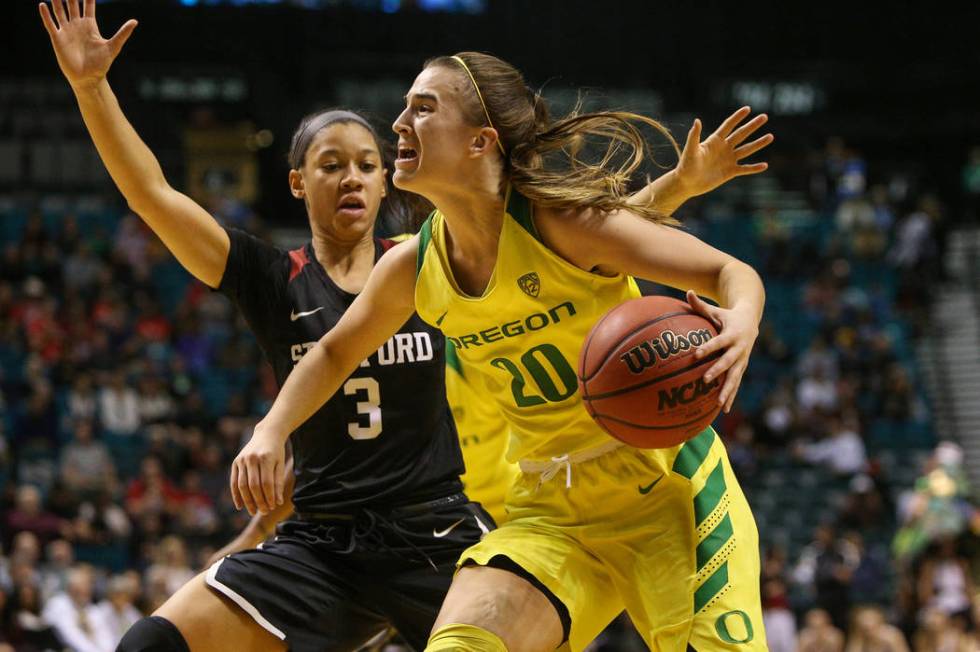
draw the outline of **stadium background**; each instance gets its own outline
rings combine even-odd
[[[368,110],[384,128],[400,109],[404,93],[426,57],[468,49],[489,51],[516,64],[559,108],[571,106],[578,87],[589,87],[589,105],[626,108],[660,118],[681,136],[696,115],[710,128],[743,103],[770,115],[769,173],[736,181],[678,211],[686,228],[757,267],[769,296],[760,336],[734,411],[717,424],[758,520],[763,548],[763,595],[772,650],[802,650],[835,634],[813,609],[822,608],[855,649],[900,650],[899,635],[918,651],[976,649],[980,603],[974,588],[980,520],[968,482],[980,482],[980,231],[980,113],[973,95],[980,75],[980,53],[971,34],[978,10],[891,6],[864,18],[854,7],[490,0],[322,0],[247,2],[141,0],[99,3],[104,33],[135,16],[141,24],[109,75],[124,110],[161,162],[170,180],[222,219],[291,247],[306,237],[302,207],[287,195],[285,153],[291,131],[305,112],[332,104]],[[274,381],[253,340],[225,300],[191,279],[126,207],[97,159],[30,0],[6,1],[0,81],[0,641],[25,650],[80,604],[111,599],[118,613],[155,608],[244,524],[226,490],[228,462],[274,396]],[[624,622],[615,624],[595,645],[604,650],[641,649]],[[672,166],[669,148],[660,147],[657,158]]]

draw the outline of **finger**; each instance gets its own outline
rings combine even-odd
[[[249,468],[249,472],[248,485],[257,510],[261,513],[265,514],[268,510],[268,506],[266,503],[262,485],[263,471],[261,462],[255,461]]]
[[[690,306],[699,314],[712,322],[717,329],[721,330],[721,323],[717,316],[716,308],[705,302],[692,290],[687,290],[686,297]]]
[[[744,125],[735,130],[727,139],[730,144],[734,145],[738,145],[767,122],[768,118],[767,114],[760,114]]]
[[[751,108],[748,106],[744,106],[737,110],[722,123],[714,133],[716,135],[722,138],[727,138],[728,136],[736,126],[740,122],[751,112]]]
[[[713,364],[704,375],[704,382],[711,382],[730,369],[738,360],[741,354],[740,347],[730,347],[726,353]]]
[[[288,471],[287,465],[283,464],[280,468],[276,475],[275,492],[277,506],[281,506],[284,502],[284,488]]]
[[[759,163],[757,164],[739,166],[735,169],[734,175],[735,177],[761,173],[768,169],[768,163]]]
[[[724,412],[728,413],[731,409],[746,367],[745,362],[741,362],[728,371],[725,384],[719,397],[719,401],[723,406]]]
[[[725,333],[723,333],[712,338],[698,347],[695,351],[695,359],[703,359],[717,352],[725,349],[734,343],[734,337]]]
[[[700,145],[700,139],[702,127],[701,121],[696,118],[689,131],[683,152],[692,151]]]
[[[733,152],[737,161],[749,156],[757,152],[767,146],[774,141],[774,136],[771,134],[767,134],[752,142],[737,148]]]
[[[238,482],[238,486],[241,494],[243,502],[250,515],[254,515],[258,511],[255,498],[250,488],[249,481],[250,469],[248,464],[243,461]]]
[[[238,486],[239,469],[238,469],[237,461],[231,466],[230,483],[230,489],[233,502],[236,510],[242,510],[243,503]]]
[[[79,0],[65,0],[67,7],[70,21],[71,20],[79,18],[79,6],[78,4]]]
[[[50,12],[46,3],[39,3],[39,10],[43,24],[50,38],[54,39],[55,33],[59,30]]]
[[[83,16],[94,19],[96,14],[96,4],[95,0],[85,0],[83,10]]]
[[[262,497],[265,502],[267,510],[272,511],[276,505],[276,497],[275,486],[278,480],[278,476],[281,475],[281,468],[274,460],[267,463],[262,470],[261,482],[262,490]]]
[[[139,23],[133,18],[123,24],[113,37],[109,40],[107,44],[113,57],[116,57]]]
[[[54,14],[58,22],[59,28],[63,28],[68,21],[68,18],[61,0],[52,0],[52,9],[54,10]]]

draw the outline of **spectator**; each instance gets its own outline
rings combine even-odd
[[[153,424],[171,420],[176,416],[176,405],[172,397],[170,396],[160,378],[154,375],[146,375],[141,378],[139,385],[139,412],[142,423],[147,424]]]
[[[185,542],[177,536],[170,535],[163,538],[156,548],[155,561],[148,569],[146,573],[146,583],[148,587],[150,605],[155,608],[187,582],[194,577],[195,573],[189,566]]]
[[[117,370],[110,375],[109,384],[101,389],[99,396],[100,415],[103,426],[109,433],[118,436],[128,437],[136,434],[141,424],[138,397],[135,391],[126,385],[125,374],[121,371]]]
[[[37,488],[31,485],[23,485],[17,490],[15,506],[8,512],[6,522],[7,531],[13,533],[25,531],[32,533],[39,539],[45,542],[60,536],[70,536],[70,527],[68,523],[43,509],[41,493]]]
[[[919,602],[927,610],[937,611],[948,617],[961,617],[969,621],[971,617],[972,603],[971,599],[975,592],[971,578],[968,559],[958,552],[956,538],[948,537],[940,541],[934,554],[927,555],[920,567],[917,583]]]
[[[764,581],[762,587],[762,599],[763,621],[770,652],[795,652],[797,634],[795,617],[790,607],[789,599],[784,581],[778,578],[773,578]]]
[[[853,623],[849,634],[845,652],[909,652],[909,648],[904,636],[898,628],[886,622],[882,611],[877,607],[863,607],[856,610],[853,617]]]
[[[80,420],[93,420],[97,417],[98,405],[98,397],[95,392],[92,377],[87,373],[79,373],[75,378],[68,394],[68,415],[72,422]]]
[[[74,439],[62,449],[61,464],[61,480],[68,489],[76,493],[79,498],[86,498],[114,488],[116,471],[108,449],[105,444],[94,439],[94,430],[92,422],[83,420],[76,423],[74,430]]]
[[[838,398],[836,382],[826,374],[822,368],[818,367],[809,375],[802,379],[797,388],[797,401],[801,409],[807,413],[812,413],[817,410],[831,411],[837,408]]]
[[[821,609],[811,609],[805,615],[805,626],[799,633],[797,652],[844,652],[844,646],[845,640],[842,631],[834,626],[828,613]]]
[[[43,600],[49,600],[53,595],[67,590],[68,578],[69,574],[74,564],[74,552],[71,544],[63,539],[58,539],[49,543],[46,548],[47,561],[40,570],[40,588]]]
[[[94,577],[92,569],[85,565],[77,565],[69,571],[66,590],[55,595],[45,604],[42,614],[45,620],[52,625],[62,641],[75,652],[104,652],[96,639],[93,624],[95,609],[92,600]]]
[[[860,564],[859,551],[849,542],[837,536],[834,528],[829,525],[821,525],[815,531],[815,540],[804,548],[793,572],[794,581],[807,589],[807,592],[815,596],[815,604],[830,615],[834,625],[843,628],[846,624],[848,612],[850,607],[849,590],[853,572]]]
[[[41,598],[40,593],[36,586],[28,581],[18,585],[10,605],[10,616],[6,625],[6,634],[15,650],[61,650],[65,648],[56,631],[42,615]]]
[[[158,516],[175,514],[179,508],[181,497],[180,493],[165,476],[160,461],[155,457],[148,457],[143,459],[141,466],[141,474],[131,482],[127,490],[126,501],[127,510],[134,519],[141,520],[149,514]]]
[[[837,475],[851,475],[861,472],[865,467],[867,462],[864,444],[856,429],[858,425],[856,419],[852,418],[845,420],[835,416],[830,419],[829,430],[825,438],[815,443],[803,445],[801,452],[802,458],[811,464],[819,464],[825,466]]]
[[[970,635],[957,625],[944,613],[935,609],[926,609],[920,618],[921,625],[916,632],[913,638],[913,652],[976,652],[980,646]]]
[[[116,648],[125,633],[142,615],[133,604],[139,593],[139,583],[135,574],[130,573],[111,577],[107,583],[105,599],[95,606],[92,620],[92,624],[96,640],[103,651],[110,652]]]

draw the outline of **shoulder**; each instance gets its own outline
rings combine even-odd
[[[592,271],[596,264],[596,247],[606,238],[607,222],[610,215],[591,208],[555,208],[534,205],[533,210],[534,223],[543,244],[570,263],[586,271]]]

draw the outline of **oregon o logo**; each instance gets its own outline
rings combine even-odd
[[[737,644],[743,644],[752,641],[754,637],[754,630],[750,618],[744,611],[738,610],[732,610],[721,615],[716,619],[715,628],[719,638],[728,643]],[[728,622],[732,616],[736,616],[740,618],[744,627],[744,637],[740,639],[735,638],[732,634],[728,626]]]

